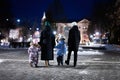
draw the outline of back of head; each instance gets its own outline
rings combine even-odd
[[[45,27],[48,31],[49,30],[51,29],[50,24],[47,20],[45,23]]]
[[[48,26],[46,25],[50,26],[50,24],[47,20],[45,23],[45,26]]]
[[[30,45],[30,46],[39,47],[39,44],[31,42]]]
[[[38,44],[34,44],[35,47],[40,47],[40,45]]]
[[[78,26],[77,22],[72,22],[72,29],[78,29],[78,27],[77,24]]]
[[[32,42],[31,41],[30,46],[33,46],[34,43]]]
[[[77,25],[77,22],[72,22],[72,26],[73,26]]]
[[[76,25],[75,24],[72,28],[76,30],[78,30],[78,26]]]

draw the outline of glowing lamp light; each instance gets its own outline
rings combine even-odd
[[[94,33],[97,35],[100,35],[100,33],[98,32]]]
[[[36,38],[40,37],[40,32],[39,31],[35,31],[34,36],[34,37],[38,37]]]
[[[90,35],[90,38],[93,38],[93,35]]]
[[[40,28],[36,28],[37,32],[39,29]]]
[[[6,20],[7,21],[9,21],[8,17]]]
[[[17,19],[17,22],[20,22],[20,19]]]
[[[32,28],[29,28],[29,30],[32,30]]]
[[[57,32],[55,31],[53,31],[53,33],[55,36]]]

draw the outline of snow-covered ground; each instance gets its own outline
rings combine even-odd
[[[94,47],[98,48],[105,47],[106,50],[111,50],[120,51],[120,45],[112,44],[94,44],[89,46],[90,47]]]
[[[110,44],[105,44],[105,48],[108,50],[111,50],[120,51],[120,45]]]
[[[79,50],[84,50],[85,46],[87,49],[92,47],[93,48],[97,48],[98,49],[104,47],[105,47],[106,50],[109,50],[120,51],[120,45],[110,44],[94,44],[90,45],[80,45]],[[9,46],[0,46],[0,49],[23,49],[23,48],[9,48]],[[26,49],[28,48],[26,47],[24,47],[24,49]],[[84,48],[83,49],[83,47],[84,47]],[[56,49],[55,48],[55,50],[56,50]]]

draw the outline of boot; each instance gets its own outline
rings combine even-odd
[[[32,68],[33,66],[32,62],[31,61],[30,63],[29,63]]]
[[[68,65],[69,65],[69,61],[67,60],[64,62]]]
[[[36,65],[35,63],[35,67],[38,67],[37,63]]]

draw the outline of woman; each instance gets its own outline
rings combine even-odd
[[[47,22],[47,26],[46,24],[45,28],[41,33],[40,41],[41,49],[41,60],[45,60],[45,65],[48,66],[49,62],[49,60],[53,60],[54,59],[53,50],[53,49],[55,45],[55,37],[51,29],[50,24],[49,26]]]

